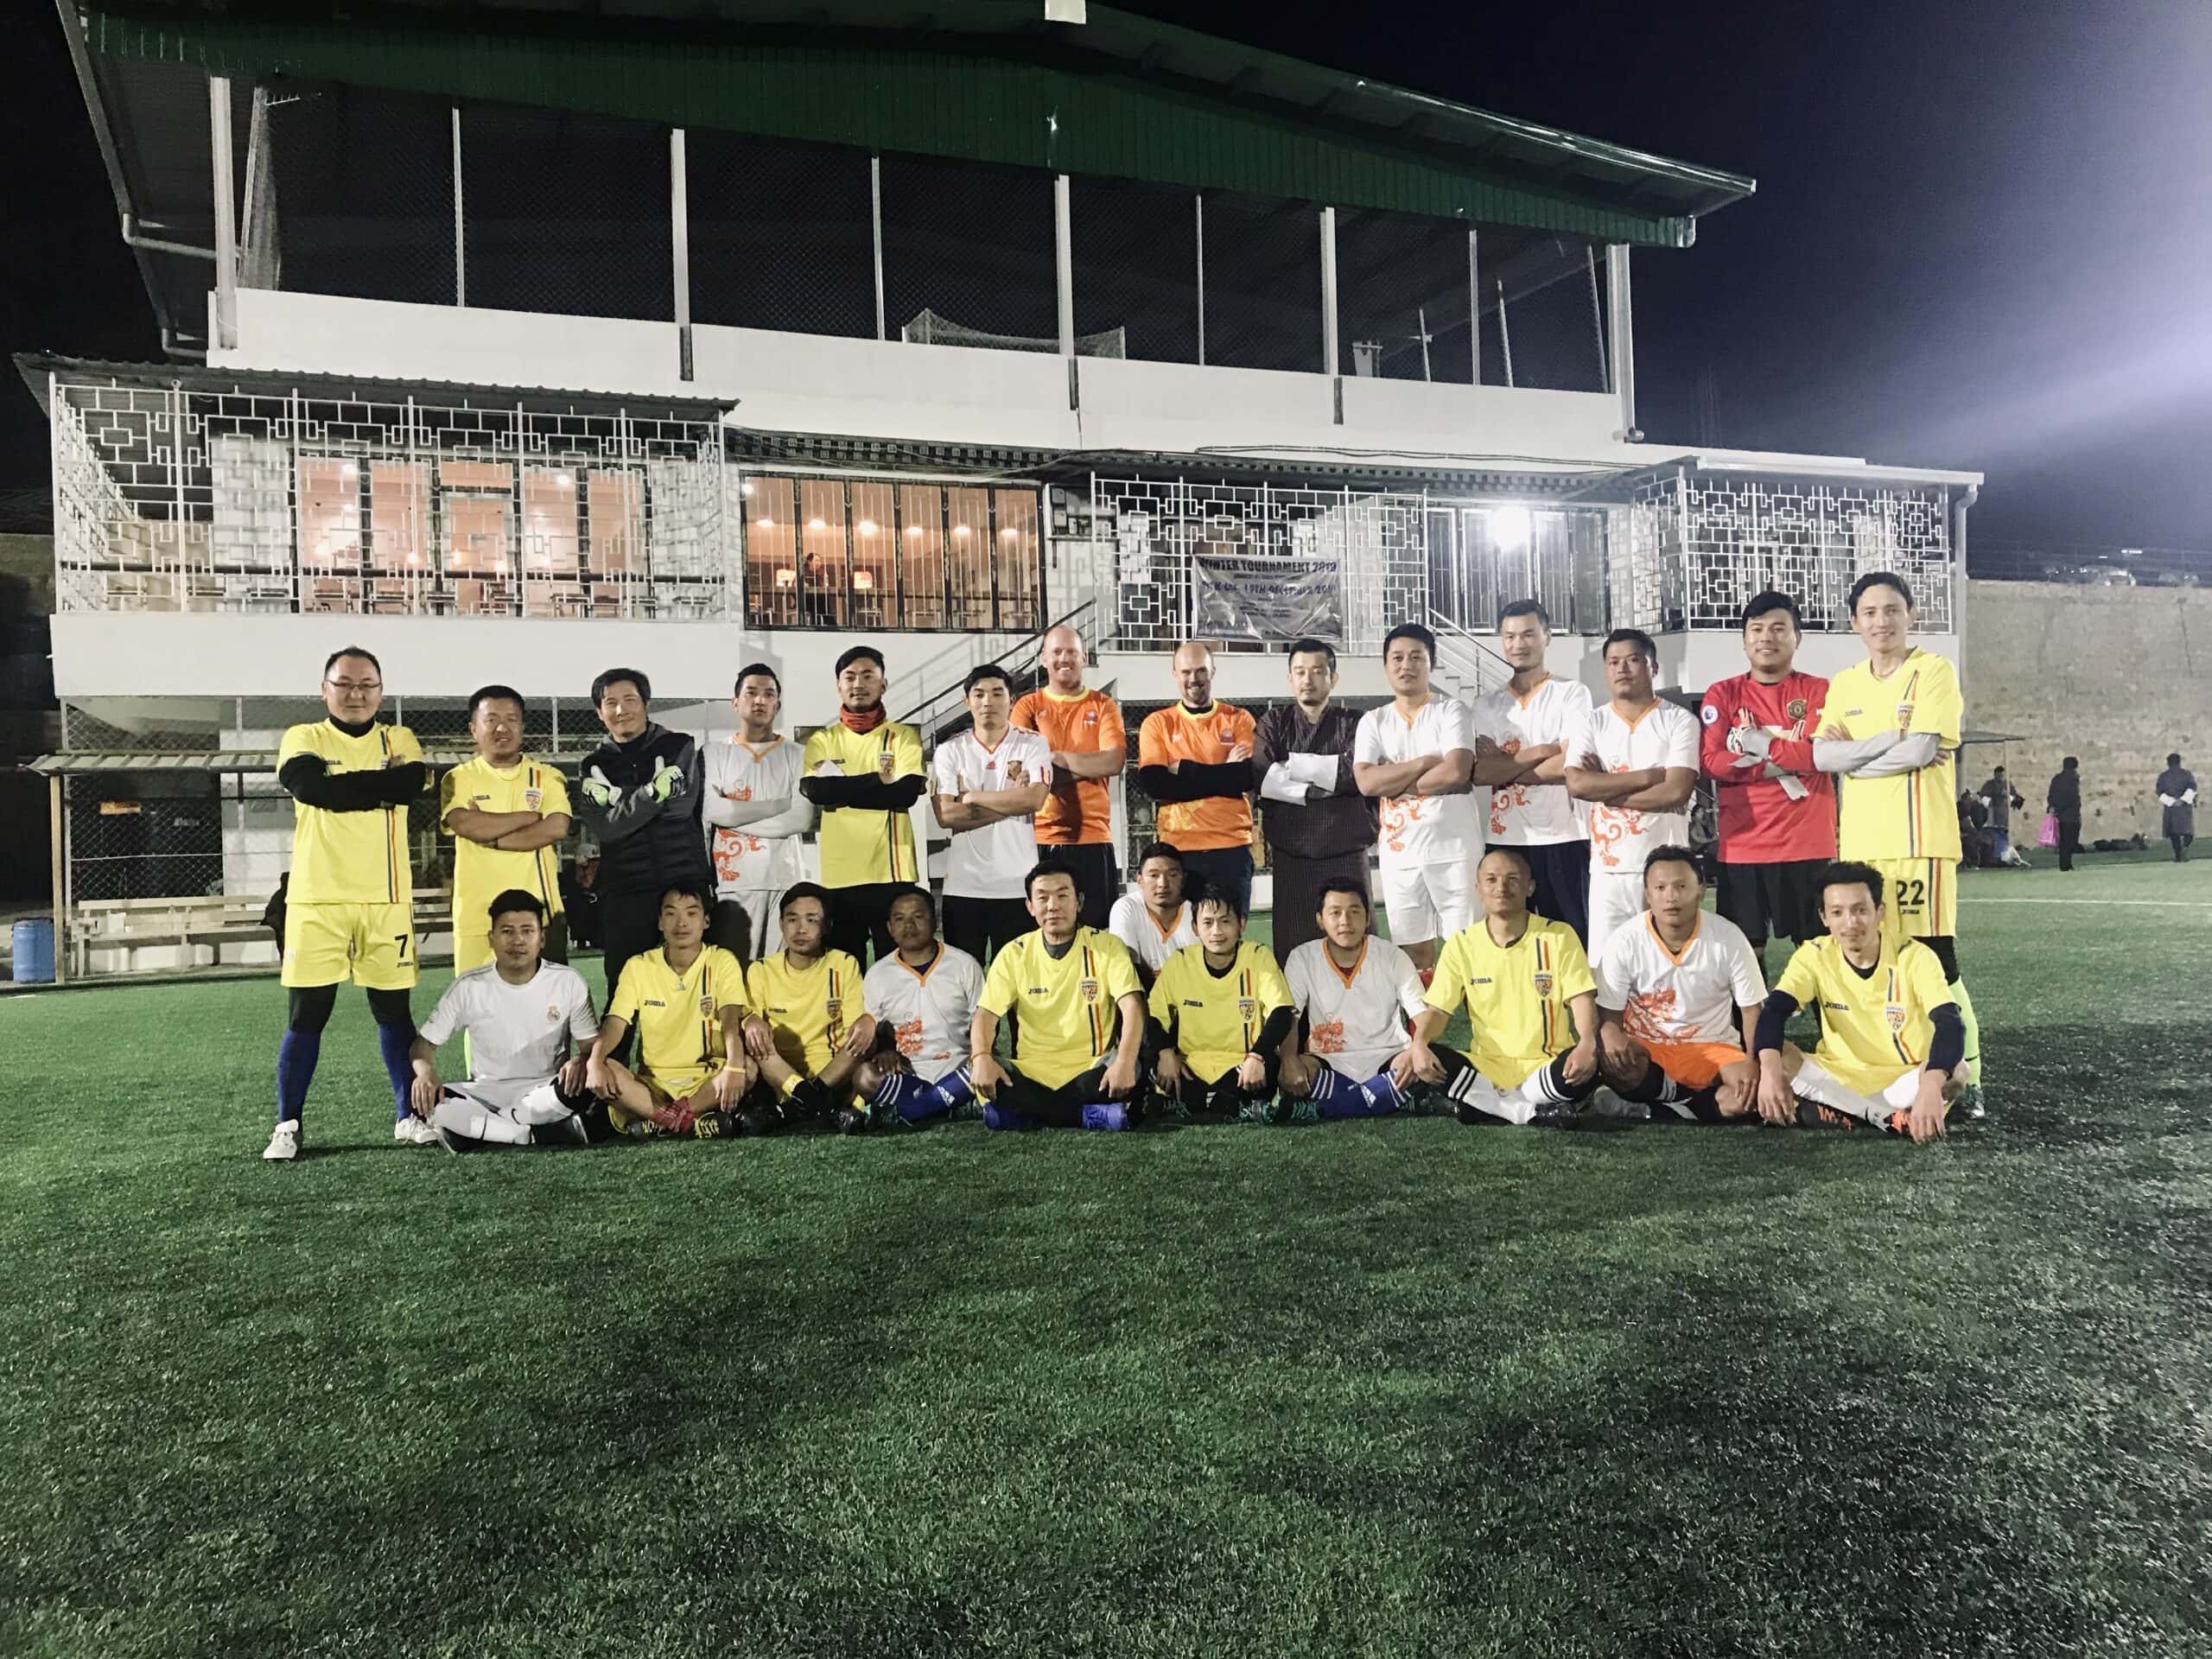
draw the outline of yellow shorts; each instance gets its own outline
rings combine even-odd
[[[287,906],[281,983],[289,988],[315,988],[352,981],[371,990],[412,989],[417,980],[416,945],[410,904],[402,903],[326,904],[293,903]]]
[[[1884,877],[1884,938],[1897,945],[1913,938],[1955,936],[1957,915],[1957,866],[1955,861],[1933,859],[1867,860],[1868,864]]]
[[[705,1087],[715,1073],[702,1070],[681,1071],[658,1075],[639,1070],[632,1075],[658,1100],[678,1105]],[[607,1106],[609,1125],[619,1134],[628,1135],[651,1132],[651,1121],[626,1111],[618,1103],[610,1102]]]

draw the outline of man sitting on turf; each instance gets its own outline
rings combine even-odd
[[[1082,898],[1075,869],[1048,855],[1031,870],[1027,880],[1027,904],[1039,928],[1000,950],[993,958],[970,1031],[969,1069],[973,1087],[985,1100],[984,1123],[995,1130],[1057,1126],[1119,1132],[1142,1115],[1130,1100],[1138,1088],[1146,1007],[1128,950],[1112,935],[1079,925]],[[1014,1062],[1002,1065],[993,1054],[1000,1020],[1018,1008]]]
[[[889,906],[888,927],[895,950],[871,967],[862,982],[863,1000],[877,1022],[875,1046],[855,1073],[855,1089],[871,1103],[871,1115],[911,1123],[946,1114],[975,1099],[964,1060],[966,1042],[984,984],[983,969],[970,954],[936,939],[936,906],[927,889],[916,886],[896,893]]]
[[[1192,906],[1185,897],[1185,868],[1181,853],[1171,844],[1156,841],[1147,845],[1140,856],[1135,893],[1122,896],[1111,905],[1108,928],[1129,953],[1142,987],[1148,992],[1160,969],[1177,950],[1198,943]]]
[[[759,1067],[760,1087],[738,1121],[740,1134],[761,1135],[798,1116],[830,1117],[840,1134],[858,1133],[868,1126],[868,1114],[851,1093],[855,1072],[876,1041],[876,1022],[867,1011],[861,970],[850,953],[828,946],[832,902],[828,889],[803,880],[785,892],[779,910],[784,949],[756,960],[746,975],[751,1013],[745,1024],[745,1046]]]
[[[586,1084],[607,1104],[609,1124],[620,1134],[644,1136],[659,1133],[714,1138],[728,1131],[731,1114],[755,1075],[745,1055],[741,1024],[745,1010],[742,969],[731,952],[703,943],[714,907],[711,892],[703,883],[671,883],[661,894],[659,917],[662,947],[629,957],[587,1062]],[[639,1033],[635,1071],[609,1058],[634,1023]]]
[[[491,963],[461,973],[450,984],[412,1043],[410,1109],[430,1125],[442,1146],[455,1153],[551,1142],[582,1144],[588,1138],[579,1113],[591,1103],[584,1056],[600,1026],[587,983],[572,968],[540,960],[545,940],[545,909],[539,897],[518,888],[500,892],[489,904]],[[459,1033],[469,1039],[473,1074],[467,1083],[442,1084],[435,1070],[435,1050]],[[572,1036],[579,1047],[572,1058],[568,1048]]]
[[[1649,849],[1642,875],[1647,912],[1610,938],[1593,967],[1600,1018],[1601,1071],[1606,1084],[1624,1100],[1649,1106],[1655,1121],[1749,1121],[1758,1080],[1751,1041],[1766,991],[1756,954],[1739,926],[1724,916],[1701,914],[1702,880],[1690,849],[1674,844]]]
[[[1830,934],[1796,950],[1760,1014],[1755,1039],[1759,1066],[1758,1109],[1769,1122],[1821,1122],[1852,1128],[1865,1122],[1922,1143],[1945,1134],[1948,1111],[1967,1083],[1964,1025],[1939,957],[1916,938],[1898,943],[1883,925],[1884,877],[1866,863],[1837,862],[1819,877],[1821,918]],[[1809,1001],[1819,1007],[1822,1036],[1809,1058],[1783,1039],[1789,1017]]]
[[[1246,918],[1236,891],[1202,889],[1193,904],[1198,943],[1181,949],[1168,959],[1152,987],[1149,1001],[1158,1088],[1186,1111],[1250,1112],[1254,1121],[1266,1121],[1262,1108],[1275,1094],[1282,1046],[1295,1023],[1296,1011],[1279,967],[1268,948],[1242,938]]]
[[[1283,969],[1305,1041],[1286,1043],[1280,1078],[1283,1099],[1273,1120],[1306,1122],[1321,1118],[1381,1115],[1393,1111],[1414,1097],[1390,1075],[1393,1058],[1409,1048],[1406,1021],[1417,1019],[1424,1006],[1424,988],[1411,957],[1389,940],[1369,935],[1369,908],[1363,887],[1352,880],[1328,880],[1321,887],[1318,918],[1321,937],[1295,949]],[[1433,1069],[1433,1059],[1416,1039],[1413,1071]]]
[[[1599,1084],[1596,988],[1580,943],[1567,925],[1531,914],[1527,906],[1535,885],[1528,858],[1517,846],[1491,848],[1477,868],[1478,891],[1486,914],[1452,937],[1444,948],[1408,1045],[1392,1064],[1392,1076],[1402,1089],[1414,1080],[1443,1084],[1462,1123],[1554,1124],[1565,1121]],[[1471,1024],[1474,1045],[1466,1055],[1437,1043],[1455,1007],[1463,1003]]]

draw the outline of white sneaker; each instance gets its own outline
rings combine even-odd
[[[296,1159],[300,1153],[302,1142],[302,1125],[298,1120],[284,1120],[276,1125],[269,1142],[262,1155],[265,1161],[288,1161]]]
[[[394,1122],[393,1138],[396,1142],[421,1146],[438,1144],[438,1135],[431,1124],[426,1121],[411,1116]]]

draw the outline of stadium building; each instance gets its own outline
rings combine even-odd
[[[1596,639],[1622,625],[1659,637],[1665,685],[1694,690],[1739,666],[1738,608],[1770,585],[1801,596],[1815,671],[1856,659],[1842,599],[1858,573],[1890,568],[1912,581],[1930,648],[1957,657],[1965,524],[1980,476],[1830,457],[1656,445],[1637,430],[1632,277],[1649,260],[1692,257],[1700,218],[1751,194],[1751,180],[1553,130],[1072,0],[950,0],[929,7],[517,1],[494,8],[404,3],[213,10],[130,0],[95,11],[62,3],[83,96],[169,360],[18,359],[52,421],[57,585],[52,639],[65,748],[51,758],[62,967],[72,975],[268,958],[255,918],[283,865],[290,810],[269,774],[282,727],[310,717],[325,654],[354,642],[381,656],[391,710],[437,754],[465,752],[465,696],[501,680],[531,697],[534,749],[573,756],[599,739],[586,688],[603,666],[645,668],[667,724],[726,731],[734,670],[759,658],[779,666],[790,730],[834,718],[833,658],[858,637],[885,650],[893,715],[944,729],[972,664],[1033,664],[1046,626],[1071,624],[1131,714],[1173,697],[1165,653],[1186,636],[1221,644],[1220,695],[1255,703],[1282,694],[1281,644],[1310,632],[1340,644],[1349,698],[1386,696],[1374,653],[1392,623],[1424,620],[1441,636],[1444,683],[1470,696],[1507,672],[1485,642],[1500,601],[1534,592],[1555,618],[1554,671],[1597,681]],[[440,843],[426,808],[416,816],[423,927],[442,929]]]

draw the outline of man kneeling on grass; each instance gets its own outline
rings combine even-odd
[[[1412,958],[1390,941],[1369,934],[1369,908],[1364,887],[1349,880],[1330,879],[1321,885],[1317,918],[1322,937],[1297,947],[1284,965],[1285,978],[1300,1017],[1303,1048],[1287,1043],[1281,1072],[1282,1099],[1268,1114],[1268,1122],[1305,1123],[1327,1118],[1383,1115],[1411,1104],[1421,1084],[1402,1086],[1392,1070],[1394,1059],[1404,1053],[1406,1075],[1435,1067],[1424,1043],[1408,1044],[1407,1021],[1417,1019],[1424,1006],[1424,989]]]
[[[1741,929],[1726,917],[1701,913],[1702,880],[1690,849],[1677,845],[1650,849],[1641,876],[1647,911],[1611,937],[1593,966],[1600,1020],[1601,1072],[1606,1084],[1624,1100],[1649,1107],[1654,1122],[1751,1122],[1758,1079],[1751,1043],[1766,993],[1757,956]]]
[[[1580,943],[1568,926],[1532,914],[1527,907],[1534,886],[1530,863],[1517,846],[1492,847],[1478,866],[1477,884],[1485,916],[1452,936],[1442,951],[1409,1046],[1393,1064],[1394,1078],[1443,1084],[1462,1123],[1555,1124],[1567,1120],[1599,1084],[1596,987]],[[1463,1003],[1473,1029],[1473,1045],[1466,1054],[1437,1044],[1455,1007]]]
[[[1867,1122],[1922,1143],[1945,1134],[1948,1111],[1966,1084],[1964,1023],[1938,956],[1915,938],[1897,944],[1883,929],[1884,877],[1866,863],[1832,863],[1817,878],[1821,918],[1830,935],[1798,947],[1766,1001],[1757,1026],[1759,1112],[1768,1122],[1853,1128]],[[1783,1038],[1788,1019],[1808,1001],[1819,1007],[1822,1037],[1809,1058]]]
[[[609,1124],[620,1134],[640,1137],[660,1134],[714,1138],[729,1132],[733,1111],[754,1077],[744,1052],[741,1023],[745,1011],[742,970],[733,953],[703,943],[714,902],[703,884],[671,884],[661,893],[658,920],[663,946],[628,958],[587,1064],[586,1084],[607,1104]],[[639,1031],[635,1071],[608,1057],[634,1024]]]
[[[446,1149],[459,1153],[517,1146],[583,1143],[588,1137],[579,1113],[591,1103],[583,1052],[600,1028],[586,982],[570,967],[543,961],[545,909],[539,897],[518,888],[499,893],[488,906],[493,963],[461,973],[450,984],[411,1045],[410,1109],[429,1124]],[[468,1039],[472,1075],[467,1083],[442,1084],[435,1071],[435,1050],[458,1033]],[[579,1052],[569,1053],[572,1037]]]
[[[1152,987],[1150,1001],[1157,1085],[1185,1112],[1243,1114],[1255,1122],[1266,1122],[1263,1108],[1275,1095],[1281,1047],[1297,1017],[1287,986],[1270,950],[1242,937],[1246,919],[1240,897],[1232,890],[1201,889],[1193,904],[1198,944],[1184,946],[1169,957]]]
[[[1127,949],[1113,935],[1079,925],[1082,897],[1074,868],[1049,855],[1032,868],[1026,880],[1027,904],[1038,926],[994,956],[970,1031],[969,1069],[973,1087],[985,1099],[984,1122],[994,1130],[1053,1127],[1110,1131],[1125,1130],[1142,1115],[1135,1102],[1145,1028],[1145,1001]],[[993,1054],[1000,1022],[1009,1012],[1018,1011],[1014,1063],[1002,1065]]]
[[[937,940],[935,904],[926,888],[917,886],[897,890],[889,903],[887,926],[895,950],[873,964],[862,982],[864,1001],[877,1021],[874,1047],[855,1072],[855,1090],[870,1103],[871,1116],[883,1123],[913,1123],[950,1113],[975,1101],[965,1061],[966,1045],[985,979],[981,965],[969,953]]]
[[[741,1134],[760,1135],[801,1118],[829,1119],[840,1134],[857,1133],[868,1128],[868,1107],[853,1095],[855,1073],[876,1040],[877,1023],[866,1008],[861,971],[851,954],[829,946],[831,901],[828,889],[804,880],[785,890],[779,910],[784,949],[755,961],[746,976],[752,1011],[745,1024],[746,1049],[758,1064],[760,1086],[738,1120]]]

